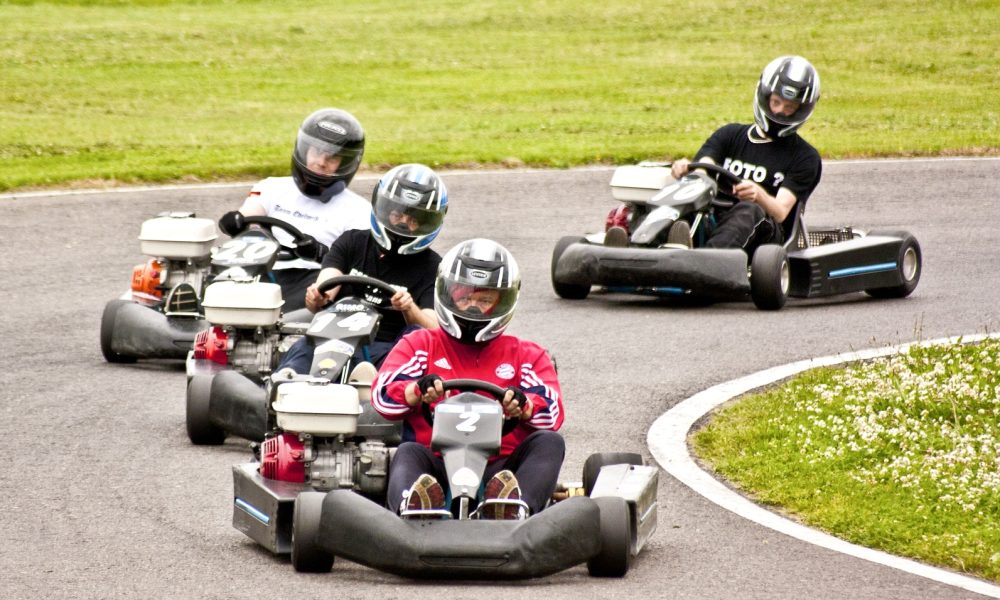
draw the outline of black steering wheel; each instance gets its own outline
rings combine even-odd
[[[257,215],[253,215],[244,217],[245,226],[256,225],[267,232],[279,245],[280,249],[293,256],[287,256],[279,257],[279,259],[285,259],[294,258],[295,252],[295,247],[282,244],[273,233],[273,228],[276,227],[284,231],[290,235],[297,247],[301,243],[315,240],[312,236],[305,234],[289,223],[269,216]]]
[[[343,284],[365,286],[372,287],[388,293],[387,299],[394,295],[399,289],[383,281],[370,277],[362,275],[340,275],[328,279],[319,284],[318,291],[323,294],[330,290]],[[382,308],[388,310],[398,310],[390,304],[387,306],[378,306],[375,308]],[[375,306],[361,297],[361,301],[371,306]]]
[[[718,181],[727,183],[730,187],[730,192],[732,192],[732,188],[741,183],[743,179],[724,168],[713,163],[699,162],[693,162],[688,164],[689,174],[694,170],[701,169],[716,175]],[[712,204],[721,207],[730,207],[734,205],[734,201],[713,198]]]
[[[474,379],[455,379],[442,382],[444,392],[452,390],[478,392],[485,392],[494,398],[498,403],[502,402],[507,390],[493,383]],[[503,437],[511,432],[520,422],[519,418],[505,416],[502,432]],[[434,414],[429,404],[422,402],[421,407],[423,416],[426,422],[433,427],[434,421]],[[523,407],[524,401],[518,404]]]

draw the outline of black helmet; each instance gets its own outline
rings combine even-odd
[[[757,84],[753,108],[756,123],[763,132],[771,137],[785,137],[797,130],[811,115],[820,97],[820,79],[818,73],[808,60],[799,56],[783,56],[773,60],[765,67]],[[793,114],[785,115],[772,112],[770,105],[770,98],[774,93],[784,100],[798,102],[799,106]]]
[[[378,244],[385,249],[403,254],[414,254],[427,248],[440,232],[448,206],[448,195],[446,185],[433,170],[423,164],[404,164],[393,168],[380,178],[372,194],[371,233]]]
[[[363,128],[356,118],[346,111],[332,108],[317,110],[305,119],[299,130],[292,156],[292,176],[297,186],[304,195],[326,202],[348,185],[359,167],[364,153],[365,137]],[[330,161],[339,157],[339,163],[328,172],[314,170],[318,161]]]
[[[507,249],[495,242],[485,239],[473,239],[458,244],[443,257],[435,284],[435,308],[441,328],[448,334],[464,343],[473,344],[483,343],[501,335],[513,317],[519,295],[521,280],[517,263]]]

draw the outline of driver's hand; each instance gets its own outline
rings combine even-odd
[[[328,303],[334,299],[333,294],[334,290],[327,291],[326,294],[321,294],[318,289],[318,284],[313,284],[307,288],[305,296],[305,304],[307,309],[311,312],[316,313]]]
[[[768,194],[761,186],[751,181],[745,180],[733,187],[733,194],[742,201],[757,203],[759,204]]]
[[[689,165],[691,161],[685,158],[681,158],[672,162],[671,169],[671,173],[674,179],[679,179],[689,173]]]
[[[390,299],[392,307],[402,312],[407,312],[411,310],[416,306],[410,293],[405,290],[398,290]]]
[[[410,406],[416,406],[422,402],[424,403],[431,404],[444,396],[443,384],[443,380],[439,375],[433,374],[429,374],[423,376],[417,380],[406,386],[404,393],[406,403]]]
[[[527,398],[523,391],[512,386],[508,387],[501,403],[507,416],[511,418],[518,418],[522,420],[526,420],[530,419],[533,409],[533,405],[530,399]]]

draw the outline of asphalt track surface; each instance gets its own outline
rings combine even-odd
[[[331,574],[302,576],[231,527],[232,465],[251,459],[245,443],[235,438],[218,448],[192,447],[184,431],[184,374],[179,364],[108,365],[99,354],[98,331],[102,306],[127,288],[132,266],[142,260],[136,238],[141,221],[163,210],[190,210],[213,219],[241,202],[248,185],[0,197],[0,324],[0,408],[3,418],[0,477],[0,598],[312,598],[572,598],[949,599],[978,598],[974,593],[789,538],[723,509],[661,472],[659,530],[624,580],[593,580],[582,566],[544,579],[516,583],[414,582],[338,560]],[[445,173],[453,204],[437,250],[469,237],[491,237],[511,248],[524,272],[523,300],[510,331],[545,343],[557,357],[567,410],[565,480],[579,480],[585,456],[597,451],[636,451],[651,459],[645,437],[652,423],[671,406],[708,387],[777,365],[859,349],[999,329],[1000,288],[995,270],[1000,261],[1000,204],[995,200],[1000,159],[827,162],[822,183],[808,205],[807,224],[911,230],[924,251],[924,273],[915,294],[905,300],[873,300],[861,294],[811,301],[791,300],[782,312],[758,312],[750,302],[687,307],[646,298],[596,293],[584,302],[559,301],[549,286],[550,252],[559,236],[597,230],[614,204],[607,186],[611,170]],[[373,179],[359,177],[353,187],[368,195]]]

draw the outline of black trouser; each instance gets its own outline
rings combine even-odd
[[[271,272],[274,281],[281,287],[284,302],[281,312],[285,313],[305,307],[305,293],[307,288],[316,282],[320,269],[303,269],[295,268],[293,269],[278,269]]]
[[[760,205],[750,202],[740,202],[722,212],[716,214],[717,222],[704,246],[711,248],[742,248],[750,257],[759,245],[771,243],[781,243],[783,239],[782,228],[772,217],[768,216]]]
[[[500,471],[506,469],[513,471],[520,487],[521,498],[529,507],[531,514],[535,514],[543,509],[555,490],[565,451],[564,440],[558,432],[540,430],[534,432],[519,444],[510,455],[488,463],[483,476],[483,485]],[[443,459],[421,444],[414,442],[405,442],[399,446],[391,464],[387,498],[388,509],[398,512],[405,494],[417,479],[424,473],[433,475],[448,493],[447,480]]]

